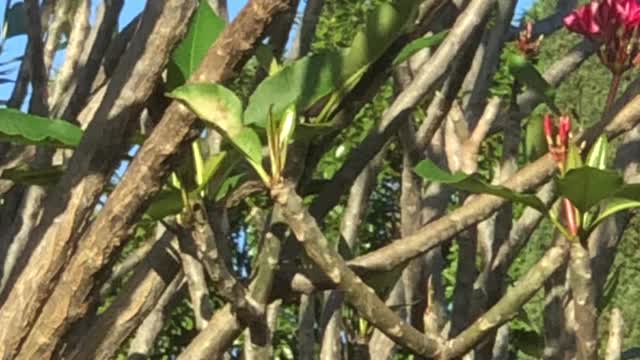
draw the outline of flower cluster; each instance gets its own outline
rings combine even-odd
[[[571,31],[581,34],[594,41],[603,44],[598,54],[603,64],[607,66],[613,73],[618,75],[623,73],[640,60],[639,54],[637,33],[640,26],[640,4],[635,0],[595,0],[580,7],[564,18],[564,24]]]

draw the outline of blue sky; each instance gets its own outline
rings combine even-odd
[[[6,41],[2,54],[0,56],[0,62],[8,60],[22,55],[26,44],[26,36],[22,35],[10,39]],[[138,0],[125,0],[125,4],[120,17],[120,26],[122,27],[129,23],[135,16],[141,12],[146,2]],[[232,19],[236,16],[242,7],[246,4],[246,0],[228,0],[229,12]],[[523,12],[529,8],[535,0],[519,0],[516,12],[516,19],[519,19]],[[0,100],[5,100],[9,97],[13,84],[10,83],[6,84],[0,84]],[[0,2],[0,19],[4,18],[4,10],[7,1],[11,1],[12,4],[20,1],[16,0],[4,0]],[[62,58],[62,53],[59,53],[54,62],[54,67],[60,66]],[[4,76],[12,79],[15,78],[15,71]],[[17,71],[18,64],[11,66]],[[100,1],[92,1],[97,4]]]

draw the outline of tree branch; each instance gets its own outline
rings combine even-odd
[[[436,356],[440,350],[441,340],[437,337],[422,334],[418,331],[405,323],[393,313],[357,275],[347,267],[336,251],[331,248],[314,219],[303,205],[303,201],[290,186],[274,190],[275,199],[283,208],[283,215],[297,238],[302,244],[307,254],[312,260],[345,294],[346,300],[360,312],[360,314],[389,337],[417,354],[430,357]]]
[[[131,129],[130,122],[139,115],[143,103],[153,89],[168,60],[169,53],[186,29],[186,21],[195,7],[194,2],[173,0],[166,2],[149,2],[145,11],[144,25],[135,38],[127,56],[121,59],[114,77],[110,83],[104,100],[71,159],[67,170],[46,201],[41,220],[29,242],[37,248],[25,262],[24,270],[15,281],[5,303],[0,310],[0,319],[15,325],[10,329],[0,329],[0,356],[13,356],[18,350],[22,341],[40,313],[67,313],[69,317],[61,316],[55,319],[40,318],[40,323],[30,335],[33,342],[27,349],[35,351],[37,343],[49,348],[46,352],[52,351],[51,346],[75,316],[69,313],[83,313],[83,308],[79,305],[61,308],[57,307],[71,300],[83,303],[93,283],[91,277],[109,260],[96,254],[97,246],[87,244],[81,247],[86,253],[69,266],[70,271],[61,281],[67,284],[72,280],[71,293],[63,285],[52,295],[56,280],[69,257],[94,207],[119,159]],[[90,271],[85,259],[99,266]],[[48,299],[50,305],[45,312],[40,311]],[[106,240],[110,236],[101,236],[100,240]]]
[[[515,286],[509,289],[503,297],[492,308],[479,318],[470,326],[454,339],[448,341],[446,347],[441,357],[443,359],[452,359],[463,355],[473,348],[481,339],[491,331],[515,317],[518,313],[521,307],[541,288],[548,277],[559,267],[564,263],[569,252],[567,244],[561,244],[553,247],[547,251],[543,258],[539,260]]]

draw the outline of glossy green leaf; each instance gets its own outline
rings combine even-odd
[[[555,89],[549,84],[535,67],[522,54],[514,52],[507,55],[507,60],[508,66],[510,71],[521,84],[525,85],[542,96],[545,102],[548,106],[556,115],[560,115],[560,111],[554,101],[555,93]]]
[[[196,10],[190,21],[189,28],[185,37],[172,54],[167,70],[167,90],[170,91],[184,84],[196,70],[204,58],[208,50],[217,38],[224,28],[225,24],[224,20],[218,17],[209,5],[207,1],[200,1],[200,5]]]
[[[47,186],[56,184],[63,174],[65,170],[63,166],[53,166],[42,169],[34,169],[27,166],[22,166],[22,167],[6,169],[2,171],[0,178],[13,181],[15,183],[26,185],[34,185]]]
[[[442,43],[448,34],[450,30],[445,30],[430,36],[423,37],[418,39],[414,40],[405,46],[396,57],[394,61],[394,65],[399,64],[407,60],[412,56],[421,50],[426,48],[430,48],[438,45]]]
[[[601,201],[614,196],[621,188],[623,184],[622,177],[615,171],[597,169],[592,167],[584,166],[567,171],[563,177],[556,180],[558,188],[559,195],[568,198],[580,212],[585,212]]]
[[[524,204],[538,210],[544,214],[547,210],[545,205],[539,198],[533,194],[519,193],[502,186],[488,184],[478,174],[466,174],[459,172],[452,174],[441,169],[430,160],[424,160],[415,167],[415,172],[422,177],[430,181],[444,183],[452,186],[460,190],[478,194],[489,194]]]
[[[298,109],[306,109],[334,91],[344,82],[345,78],[342,74],[342,64],[343,58],[340,53],[328,52],[308,56],[284,66],[279,72],[261,82],[249,99],[249,102],[244,114],[244,124],[254,124],[265,128],[270,108],[274,117],[279,118],[290,104],[295,104]]]
[[[603,134],[596,141],[591,148],[587,156],[586,165],[595,168],[605,170],[607,164],[608,142],[607,136]]]
[[[208,83],[197,83],[195,84],[188,84],[177,88],[167,96],[179,100],[186,104],[196,115],[230,137],[236,136],[242,129],[242,102],[234,93],[223,86],[218,84]]]
[[[393,4],[383,3],[369,13],[365,28],[357,33],[350,47],[340,51],[315,54],[303,58],[286,65],[274,75],[267,78],[259,85],[251,96],[244,117],[245,124],[254,124],[265,128],[270,109],[276,118],[280,118],[289,105],[294,104],[299,111],[303,112],[323,98],[337,91],[347,93],[357,82],[354,76],[364,74],[363,69],[378,59],[391,44],[400,36],[411,19],[417,5],[414,0],[400,0]]]
[[[67,122],[62,120],[50,119],[20,112],[12,109],[0,109],[0,137],[12,142],[26,144],[47,144],[64,147],[74,147],[78,145],[83,134],[82,129]]]

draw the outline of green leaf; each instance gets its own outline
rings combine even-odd
[[[430,181],[444,183],[452,186],[460,190],[472,193],[480,193],[489,194],[527,205],[543,213],[547,211],[545,204],[536,196],[532,194],[519,193],[502,186],[493,185],[486,183],[478,174],[466,174],[459,172],[452,174],[441,169],[430,160],[423,160],[415,167],[415,172],[422,177]]]
[[[298,124],[296,130],[294,134],[294,139],[305,142],[311,141],[318,138],[326,135],[332,132],[335,128],[335,123],[322,123],[314,124],[306,123]]]
[[[12,142],[24,144],[35,144],[39,145],[46,144],[63,147],[74,147],[78,145],[83,134],[82,129],[62,120],[50,119],[20,112],[12,109],[0,109],[0,137],[4,138]]]
[[[368,13],[364,30],[357,33],[345,57],[344,71],[348,74],[354,74],[362,68],[372,63],[381,56],[391,44],[396,39],[404,32],[407,26],[413,19],[418,2],[411,0],[399,0],[392,3],[383,3],[373,10]]]
[[[553,87],[549,84],[535,67],[522,54],[514,52],[507,55],[507,62],[510,71],[520,83],[537,92],[544,100],[549,107],[556,115],[560,115],[560,111],[554,101],[555,91]]]
[[[623,184],[623,178],[615,171],[597,169],[592,167],[585,166],[569,170],[563,177],[556,180],[558,187],[558,194],[569,199],[578,210],[583,213],[587,211],[602,200],[612,197],[620,190]]]
[[[284,66],[279,72],[267,78],[259,85],[251,96],[244,114],[244,124],[254,124],[265,128],[270,108],[275,118],[280,118],[286,108],[292,104],[302,111],[336,90],[346,79],[342,74],[342,54],[334,52],[323,53],[311,55]]]
[[[582,158],[581,151],[575,143],[570,142],[568,145],[567,154],[567,158],[565,163],[566,165],[566,171],[574,169],[583,167],[584,163]]]
[[[543,131],[543,117],[533,117],[528,122],[526,126],[525,143],[525,153],[528,161],[533,161],[539,158],[548,152],[548,148]]]
[[[625,184],[616,192],[615,197],[625,198],[628,199],[633,200],[640,201],[640,183],[634,183],[632,184]]]
[[[608,150],[608,141],[607,136],[603,134],[596,141],[591,148],[587,156],[586,165],[595,168],[603,170],[606,169],[607,156]]]
[[[65,170],[63,166],[53,166],[42,169],[34,169],[27,166],[22,166],[20,167],[7,169],[3,170],[0,178],[10,180],[16,183],[26,185],[34,185],[47,186],[56,184],[61,177]]]
[[[26,34],[27,30],[26,21],[26,14],[24,6],[24,2],[16,2],[8,9],[5,15],[5,20],[3,32],[3,40],[16,36]]]
[[[284,66],[280,71],[264,80],[251,95],[244,117],[245,124],[254,124],[265,128],[270,109],[274,118],[280,118],[287,107],[292,104],[302,113],[320,100],[337,91],[343,90],[341,95],[346,94],[345,87],[349,90],[357,83],[353,77],[358,74],[363,75],[364,69],[379,58],[393,42],[401,35],[411,19],[417,5],[414,0],[400,0],[393,4],[383,3],[369,13],[365,28],[356,34],[350,47],[341,51],[320,53],[308,56]]]
[[[177,87],[185,84],[201,63],[210,47],[215,41],[224,28],[225,24],[224,20],[217,16],[206,1],[200,1],[200,5],[192,17],[187,33],[182,41],[172,54],[168,67],[167,74],[167,90],[171,91]]]
[[[262,162],[262,145],[259,137],[255,131],[249,127],[245,127],[236,135],[233,137],[232,141],[241,152],[250,160],[256,165],[260,165]]]
[[[207,83],[197,83],[193,84],[188,84],[177,88],[166,96],[182,101],[199,117],[215,127],[218,131],[222,132],[231,138],[237,134],[243,129],[242,120],[242,102],[232,91],[219,84]]]
[[[622,211],[640,207],[640,201],[623,198],[612,198],[604,207],[604,208],[590,227],[594,228],[607,218],[610,216]]]
[[[421,50],[426,48],[430,48],[438,45],[442,43],[448,34],[450,30],[445,30],[440,32],[433,35],[416,39],[411,42],[404,47],[396,57],[394,61],[394,65],[399,64],[407,60],[412,56]]]
[[[228,193],[233,189],[236,188],[241,179],[244,177],[244,174],[239,174],[227,178],[222,182],[218,190],[215,195],[215,201],[219,201],[225,198]]]
[[[183,208],[183,202],[180,190],[172,189],[163,190],[153,199],[145,214],[154,220],[160,220],[166,217],[180,213]]]
[[[263,69],[267,74],[272,75],[276,73],[279,69],[276,59],[274,55],[273,50],[270,45],[266,44],[261,44],[257,46],[255,54],[258,63]]]
[[[227,155],[227,152],[223,151],[213,155],[206,160],[204,162],[202,169],[202,183],[199,184],[199,189],[205,187],[211,180],[220,168]]]

